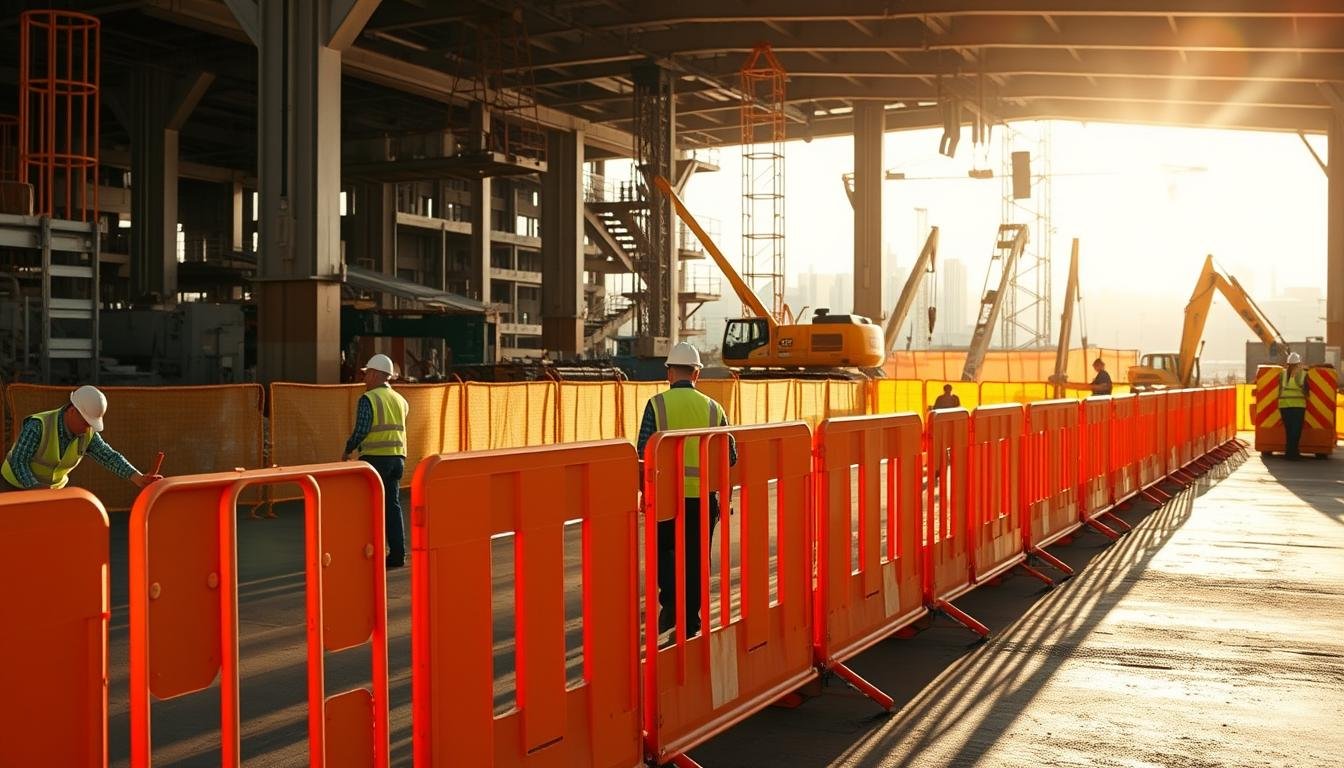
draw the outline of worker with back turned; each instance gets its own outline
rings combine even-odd
[[[1113,386],[1111,378],[1109,374],[1105,369],[1105,363],[1100,357],[1093,361],[1093,367],[1096,374],[1090,385],[1091,389],[1093,395],[1104,396],[1108,396],[1112,394]]]
[[[1303,427],[1306,407],[1306,372],[1300,367],[1301,359],[1298,353],[1293,352],[1288,355],[1286,369],[1281,373],[1278,406],[1285,432],[1285,456],[1290,460],[1300,459],[1299,445]]]
[[[695,388],[702,368],[699,352],[690,344],[683,342],[674,346],[665,362],[670,389],[651,398],[645,408],[637,443],[638,454],[643,457],[646,444],[655,432],[680,429],[702,429],[729,425],[724,409],[720,404]],[[682,520],[685,533],[685,634],[688,639],[700,633],[701,566],[700,551],[701,510],[700,505],[700,448],[698,439],[692,438],[685,441],[683,451],[685,474],[683,490],[685,496]],[[660,520],[657,525],[657,575],[660,609],[658,627],[659,635],[675,627],[677,594],[675,551],[676,520]],[[720,512],[718,492],[711,492],[708,499],[709,539],[713,536]],[[736,442],[729,436],[729,461],[733,466],[737,463]]]
[[[59,490],[67,485],[70,473],[87,454],[110,472],[142,488],[162,477],[158,475],[144,475],[104,441],[98,433],[102,431],[108,406],[106,397],[96,387],[85,385],[72,392],[69,403],[57,409],[36,413],[24,419],[19,434],[0,471],[5,483],[5,490],[46,488]]]
[[[953,393],[953,388],[951,384],[944,384],[943,389],[943,393],[936,398],[932,406],[931,410],[943,410],[961,408],[961,403],[959,397]]]
[[[355,425],[341,458],[348,461],[357,450],[359,457],[375,469],[383,483],[387,553],[386,565],[389,569],[405,566],[406,547],[400,503],[400,481],[404,473],[406,454],[406,426],[409,407],[404,397],[392,389],[389,383],[395,372],[391,358],[382,354],[374,354],[362,370],[366,390],[358,400]]]

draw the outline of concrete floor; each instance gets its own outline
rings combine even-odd
[[[941,618],[912,640],[889,640],[853,660],[852,667],[897,699],[897,712],[889,715],[835,680],[797,709],[769,709],[691,753],[708,768],[735,766],[1219,766],[1337,765],[1344,763],[1344,739],[1336,723],[1344,707],[1344,474],[1340,461],[1291,463],[1255,457],[1234,470],[1220,469],[1160,510],[1138,505],[1121,514],[1137,528],[1112,547],[1091,532],[1053,551],[1081,573],[1050,592],[1025,576],[968,595],[957,603],[996,631],[990,642],[972,645],[973,635]],[[302,765],[306,761],[300,519],[284,512],[278,520],[240,522],[244,756],[249,765]],[[155,765],[217,765],[217,697],[213,690],[154,704]],[[409,588],[404,569],[389,576],[392,750],[395,765],[410,765]],[[128,764],[124,519],[114,520],[110,743],[113,765]],[[328,658],[329,692],[367,679],[367,654],[356,650]],[[502,679],[500,702],[512,698]],[[496,668],[512,667],[506,652]]]

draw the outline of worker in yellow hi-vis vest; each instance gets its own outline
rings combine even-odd
[[[1300,460],[1299,445],[1305,417],[1307,381],[1306,373],[1301,367],[1301,358],[1297,352],[1288,354],[1286,370],[1281,374],[1278,402],[1278,406],[1285,433],[1285,457],[1290,460]]]
[[[388,384],[396,373],[391,358],[382,354],[374,354],[362,370],[366,389],[358,401],[354,430],[347,442],[342,458],[348,461],[357,450],[360,458],[375,469],[382,480],[384,495],[386,543],[388,549],[386,564],[389,569],[405,566],[406,546],[400,502],[400,482],[405,469],[408,402]]]
[[[0,473],[4,478],[3,490],[28,489],[60,489],[67,485],[70,473],[87,454],[106,469],[142,488],[162,477],[158,475],[144,475],[104,441],[98,433],[102,431],[107,410],[107,398],[96,387],[85,385],[71,393],[69,404],[57,409],[34,414],[25,418],[15,443],[7,455]]]
[[[645,408],[637,444],[638,453],[642,458],[647,441],[658,431],[728,426],[729,422],[721,405],[695,388],[702,368],[699,352],[690,344],[683,342],[674,346],[665,362],[670,389],[651,398]],[[700,632],[700,525],[700,458],[698,440],[686,440],[683,459],[685,465],[683,524],[685,534],[685,634],[689,639]],[[677,591],[675,553],[676,520],[664,520],[657,525],[659,605],[659,635],[675,627]],[[719,517],[720,505],[717,491],[709,495],[709,536],[711,540]],[[735,441],[729,436],[729,460],[734,466],[737,461]]]

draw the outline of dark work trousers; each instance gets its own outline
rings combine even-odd
[[[1285,452],[1288,457],[1299,457],[1299,445],[1304,423],[1305,407],[1288,407],[1279,409],[1284,426],[1286,439]]]
[[[396,456],[364,456],[360,457],[375,469],[382,481],[384,492],[385,524],[385,538],[389,553],[387,557],[389,563],[404,563],[406,552],[406,546],[399,494],[399,483],[403,475],[405,458]]]
[[[700,578],[701,566],[700,535],[701,521],[699,496],[685,499],[685,509],[683,519],[685,534],[685,580],[686,638],[699,634],[701,598]],[[666,520],[658,523],[658,578],[660,613],[659,630],[675,626],[674,619],[676,607],[676,520]],[[712,493],[709,500],[710,504],[709,519],[711,543],[719,515],[718,493]]]

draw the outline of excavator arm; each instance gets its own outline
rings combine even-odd
[[[986,288],[977,316],[977,320],[961,377],[962,381],[978,381],[994,329],[997,324],[1004,297],[1009,288],[1016,265],[1027,242],[1028,230],[1024,224],[1002,224],[997,232],[995,252],[991,259],[990,273],[987,277]],[[1000,268],[999,278],[993,289],[989,287],[995,264]]]
[[[1054,374],[1051,379],[1054,386],[1054,397],[1063,397],[1068,373],[1068,353],[1071,336],[1074,307],[1077,303],[1078,283],[1079,239],[1074,237],[1072,244],[1069,273],[1060,325],[1060,333],[1057,347]]]
[[[778,321],[763,304],[725,257],[717,246],[685,206],[667,179],[660,176],[654,176],[653,181],[656,187],[670,199],[678,216],[696,236],[720,269],[744,306],[756,316],[765,319],[773,337],[778,325]]]
[[[894,351],[900,330],[915,302],[917,294],[926,274],[934,272],[939,236],[938,227],[932,227],[921,252],[905,284],[895,307],[884,328],[885,348],[888,354]]]
[[[1200,343],[1215,291],[1221,292],[1238,315],[1243,319],[1262,342],[1286,349],[1288,344],[1280,332],[1259,308],[1235,278],[1219,273],[1214,266],[1213,258],[1210,254],[1206,259],[1197,283],[1186,308],[1179,360],[1178,378],[1183,386],[1190,386]]]

